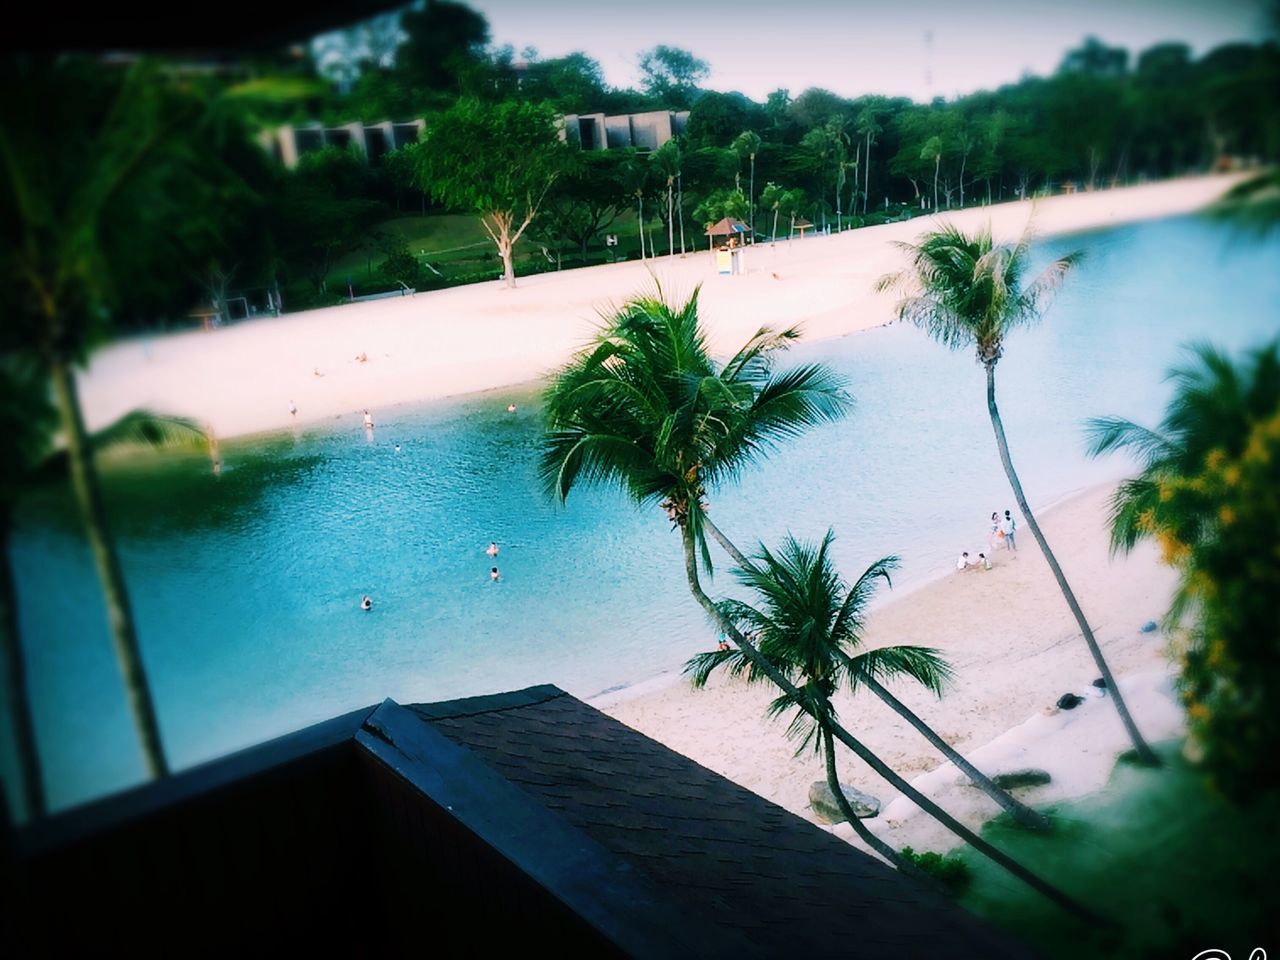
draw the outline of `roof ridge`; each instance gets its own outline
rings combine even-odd
[[[540,704],[569,694],[553,684],[541,684],[510,692],[461,698],[433,703],[404,705],[425,720],[431,721],[503,712]]]

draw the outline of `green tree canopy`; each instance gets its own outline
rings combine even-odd
[[[641,54],[639,64],[642,75],[642,87],[647,94],[669,107],[681,109],[689,107],[697,92],[698,86],[710,73],[709,65],[687,50],[667,45],[659,45]]]

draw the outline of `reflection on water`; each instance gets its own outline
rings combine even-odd
[[[496,391],[458,401],[376,412],[378,427],[367,437],[357,416],[314,430],[222,445],[222,476],[212,476],[207,458],[185,457],[121,465],[107,471],[108,508],[120,546],[168,751],[179,768],[388,696],[404,702],[432,700],[552,682],[582,696],[676,667],[715,636],[685,590],[678,540],[659,509],[641,513],[610,489],[576,493],[565,509],[550,503],[536,480],[540,424],[536,396]],[[897,593],[946,572],[959,549],[982,549],[986,516],[1012,506],[986,418],[983,374],[968,354],[948,354],[911,328],[892,327],[795,349],[795,360],[826,360],[849,378],[858,406],[850,419],[812,432],[711,500],[718,524],[743,547],[791,532],[810,538],[836,528],[836,558],[851,575],[887,552],[904,557]],[[1206,336],[1233,350],[1277,332],[1280,280],[1272,268],[1277,246],[1226,249],[1219,228],[1186,218],[1046,243],[1044,258],[1081,245],[1089,254],[1040,329],[1016,335],[998,369],[999,396],[1014,456],[1033,502],[1043,506],[1079,488],[1121,475],[1123,462],[1084,460],[1080,422],[1102,412],[1154,420],[1168,395],[1161,378],[1183,341]],[[77,533],[65,492],[54,490],[27,503],[13,549],[39,736],[53,803],[61,806],[138,780],[142,773],[88,552]],[[494,562],[484,552],[491,539],[502,549]],[[367,614],[357,604],[366,592],[376,603]],[[489,582],[493,562],[503,579]],[[713,587],[730,588],[723,572]]]

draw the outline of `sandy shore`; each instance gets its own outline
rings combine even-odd
[[[686,294],[699,283],[713,348],[727,352],[761,326],[803,323],[809,339],[839,336],[889,322],[893,298],[872,292],[874,280],[902,265],[896,240],[913,240],[931,226],[931,217],[828,236],[746,249],[745,275],[718,277],[708,252],[526,277],[513,292],[496,282],[252,321],[208,332],[198,331],[121,342],[97,352],[81,382],[82,401],[91,430],[138,406],[196,418],[223,438],[341,417],[358,417],[365,407],[378,416],[392,406],[531,381],[546,374],[589,338],[602,310],[659,281],[670,294]],[[1034,232],[1046,236],[1195,211],[1217,199],[1240,175],[1195,178],[1038,201],[1034,207]],[[967,230],[990,220],[998,238],[1016,239],[1033,215],[1030,200],[942,215]]]
[[[1031,766],[1051,772],[1052,783],[1021,792],[1032,805],[1082,795],[1102,787],[1117,755],[1128,746],[1117,714],[1107,699],[1088,698],[1081,707],[1047,716],[1043,711],[1067,691],[1086,695],[1098,673],[1044,559],[1028,535],[1016,554],[998,551],[991,571],[955,573],[874,611],[868,624],[867,646],[910,643],[936,647],[944,653],[957,674],[941,700],[901,682],[893,691],[948,741],[990,775]],[[1162,633],[1142,633],[1143,623],[1159,619],[1167,608],[1176,576],[1146,543],[1127,556],[1110,558],[1104,518],[1111,487],[1086,490],[1044,514],[1041,523],[1127,696],[1139,727],[1150,740],[1166,739],[1180,730],[1181,716],[1171,697]],[[811,754],[796,758],[783,724],[763,718],[771,690],[717,676],[700,692],[681,680],[596,704],[621,721],[799,815],[814,818],[808,807],[808,785],[825,777],[821,761]],[[977,790],[957,783],[957,771],[873,695],[862,694],[855,700],[842,694],[836,706],[847,727],[884,760],[972,827],[998,812],[994,804]],[[838,765],[841,780],[883,801],[882,816],[866,822],[896,845],[943,851],[956,841],[922,815],[857,758],[841,748]]]

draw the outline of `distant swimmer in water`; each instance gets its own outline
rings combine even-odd
[[[370,611],[372,608],[372,601],[369,595],[364,595],[360,603],[360,608],[365,611]]]
[[[370,413],[366,408],[363,413],[363,422],[366,429],[371,429],[374,427],[374,423]]]
[[[496,542],[491,542],[486,550],[486,554],[491,557],[496,557],[499,553],[499,548]]]
[[[490,574],[490,578],[492,582],[496,582],[500,580],[499,570],[496,566],[491,569]]]
[[[289,411],[291,415],[296,416],[297,412],[298,412],[297,407],[294,401],[290,400],[289,403]]]
[[[394,446],[394,451],[398,454],[401,450],[401,446],[398,442]]]
[[[517,407],[515,403],[510,403],[507,408],[507,413],[514,413],[517,411]]]

